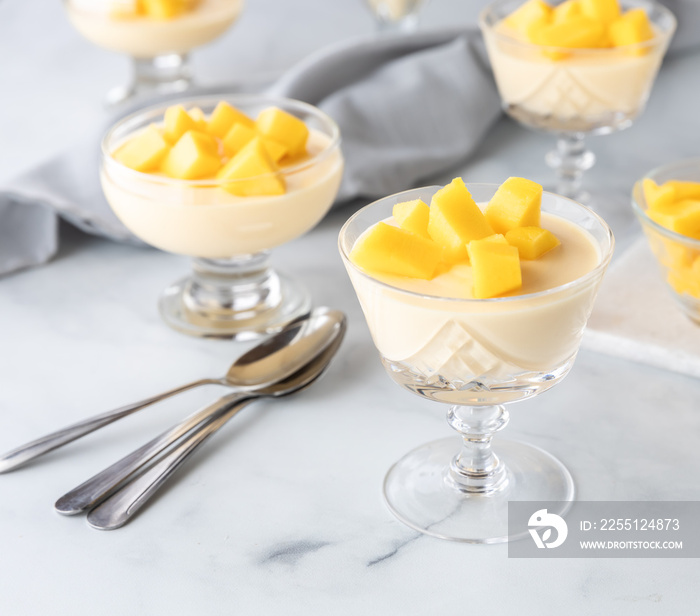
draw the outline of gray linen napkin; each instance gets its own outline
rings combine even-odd
[[[373,37],[347,42],[316,53],[291,70],[269,92],[303,100],[323,108],[340,126],[346,170],[338,202],[357,197],[376,197],[413,187],[417,182],[458,164],[476,148],[500,111],[499,98],[483,56],[471,44],[479,39],[477,32],[451,29],[411,36]],[[100,140],[107,126],[100,126],[89,132],[84,142],[63,154],[0,186],[0,275],[48,261],[58,249],[57,214],[85,231],[121,241],[136,241],[113,214],[103,196],[98,177]],[[189,94],[207,93],[200,90]]]

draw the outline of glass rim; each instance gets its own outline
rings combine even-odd
[[[104,163],[117,166],[121,173],[136,180],[169,186],[194,187],[205,187],[209,188],[234,185],[237,183],[277,176],[287,176],[310,168],[326,159],[340,147],[341,139],[340,130],[336,122],[324,112],[314,105],[290,98],[252,94],[219,93],[202,96],[193,96],[174,99],[168,103],[162,102],[145,107],[131,113],[111,125],[101,140],[101,152]],[[330,141],[324,149],[310,158],[277,171],[244,178],[224,180],[216,178],[190,179],[173,178],[134,170],[116,160],[109,149],[109,144],[116,132],[131,124],[140,123],[152,116],[152,119],[162,116],[167,108],[178,105],[204,106],[224,101],[236,106],[235,100],[241,105],[267,104],[271,106],[295,108],[318,118],[330,128]]]
[[[605,254],[597,241],[597,247],[601,249],[600,262],[592,269],[585,274],[567,283],[537,292],[503,297],[487,298],[460,298],[431,295],[403,289],[377,279],[353,263],[346,252],[342,241],[351,223],[366,210],[374,206],[381,201],[422,190],[440,189],[444,187],[435,185],[416,188],[392,194],[372,202],[355,212],[344,224],[339,232],[338,243],[340,253],[343,261],[364,278],[387,289],[416,298],[431,301],[435,300],[453,303],[484,304],[491,304],[515,302],[525,299],[537,299],[559,293],[570,288],[584,284],[595,277],[608,266],[613,254],[615,242],[612,230],[602,217],[589,208],[574,200],[548,191],[542,193],[565,200],[584,210],[596,220],[606,232],[610,245]],[[498,188],[501,184],[489,183],[467,183],[467,187],[471,192],[471,187],[481,187]]]
[[[647,215],[648,205],[645,200],[642,185],[643,179],[650,179],[656,182],[655,176],[669,172],[678,167],[685,164],[697,164],[700,171],[700,157],[692,157],[683,159],[661,165],[649,171],[634,183],[633,189],[631,195],[631,204],[634,211],[640,221],[651,228],[656,232],[674,241],[686,244],[695,249],[700,250],[700,239],[692,238],[678,233],[661,225]],[[639,203],[637,197],[638,192],[641,196],[643,203]]]
[[[478,23],[482,32],[488,31],[499,40],[519,46],[524,49],[531,50],[545,51],[555,53],[565,53],[570,56],[609,55],[622,51],[627,51],[647,49],[662,45],[670,40],[677,27],[677,20],[674,14],[665,6],[653,0],[621,0],[621,4],[629,4],[634,8],[642,8],[648,6],[660,11],[670,22],[668,29],[659,31],[653,38],[643,42],[607,48],[576,48],[541,45],[522,40],[495,30],[493,25],[486,23],[487,16],[491,14],[496,5],[505,3],[510,0],[493,0],[479,12]],[[497,23],[501,22],[504,17],[499,19]]]

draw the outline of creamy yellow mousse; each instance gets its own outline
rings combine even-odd
[[[529,372],[552,371],[575,355],[599,282],[585,277],[600,264],[602,256],[593,237],[584,229],[556,215],[540,211],[542,188],[524,178],[510,178],[501,186],[489,203],[476,205],[460,177],[452,183],[434,195],[430,205],[422,203],[396,204],[393,217],[369,228],[355,243],[348,258],[360,269],[348,269],[378,350],[388,361],[404,363],[425,376],[438,375],[451,381],[486,375],[502,378]]]
[[[243,6],[243,0],[67,0],[66,7],[70,21],[83,36],[98,46],[139,58],[150,58],[168,53],[184,53],[213,40],[225,32],[237,18]]]
[[[302,120],[281,109],[269,107],[253,118],[222,101],[209,116],[197,108],[186,109],[178,105],[166,109],[163,119],[129,136],[114,148],[102,170],[101,180],[107,200],[125,225],[147,243],[167,251],[205,258],[228,258],[267,250],[302,235],[316,224],[331,206],[342,178],[343,161],[337,144],[319,130],[310,130]]]
[[[638,114],[645,104],[665,51],[669,34],[660,33],[653,25],[643,7],[623,10],[617,0],[571,0],[552,6],[541,0],[529,0],[493,27],[484,30],[489,55],[501,97],[514,113],[529,114],[529,121],[536,123],[539,117],[544,125],[565,130],[569,120],[572,128],[586,130],[586,124],[605,126],[624,122]]]

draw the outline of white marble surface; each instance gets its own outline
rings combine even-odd
[[[442,408],[401,391],[384,373],[336,251],[336,233],[349,212],[336,211],[310,234],[276,251],[272,260],[307,281],[316,303],[343,308],[350,318],[349,336],[325,378],[302,395],[279,402],[260,402],[230,423],[130,525],[116,532],[94,532],[82,518],[62,518],[51,510],[56,497],[219,393],[213,388],[192,392],[108,427],[15,473],[0,476],[0,612],[3,616],[153,614],[421,615],[426,614],[693,614],[697,609],[698,561],[678,559],[508,560],[506,546],[460,545],[419,536],[395,520],[381,502],[380,485],[388,465],[417,444],[449,434]],[[233,343],[193,340],[170,331],[158,319],[155,303],[159,290],[189,267],[184,258],[89,238],[69,229],[58,258],[47,266],[0,279],[0,451],[70,422],[197,377],[222,373],[242,347]],[[698,379],[583,350],[569,378],[548,393],[513,407],[508,436],[536,443],[562,459],[573,473],[581,500],[695,500],[700,497]],[[0,100],[0,177],[6,177],[59,149],[83,123],[100,120],[99,99],[108,86],[125,77],[122,59],[90,47],[69,29],[56,2],[5,0],[0,5],[0,80],[6,88]],[[620,253],[640,235],[626,200],[631,183],[649,167],[698,152],[697,76],[700,55],[685,55],[667,63],[645,116],[630,131],[592,141],[600,162],[589,175],[600,210],[616,231]],[[218,54],[232,54],[243,76],[280,72],[294,59],[334,39],[368,31],[373,26],[359,1],[250,0],[245,18],[225,39],[194,56],[203,79],[214,82],[225,78],[207,62]],[[549,181],[542,159],[550,139],[520,129],[504,118],[478,156],[436,181],[462,174],[472,181],[499,181],[511,173]],[[456,0],[434,0],[425,10],[426,23],[446,23],[446,5],[468,20],[475,11]],[[24,47],[2,48],[6,29],[26,34]],[[58,111],[31,118],[52,104]]]

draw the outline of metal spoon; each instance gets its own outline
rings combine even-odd
[[[89,509],[112,493],[120,484],[153,458],[218,411],[222,404],[232,404],[240,400],[252,400],[258,392],[276,388],[279,381],[301,369],[341,338],[345,328],[345,316],[339,311],[322,308],[314,310],[311,315],[255,347],[243,356],[241,365],[248,375],[258,374],[260,383],[257,388],[231,394],[193,414],[175,426],[87,480],[58,499],[54,506],[57,512],[66,515],[74,515]]]
[[[166,454],[146,471],[128,483],[101,503],[88,514],[88,523],[94,528],[102,530],[111,530],[119,528],[129,521],[135,514],[200,445],[250,402],[261,397],[279,397],[288,395],[306,388],[320,376],[328,365],[341,343],[346,327],[344,319],[324,349],[301,370],[285,380],[254,392],[231,394],[220,399],[208,420],[203,421],[192,434]]]
[[[328,309],[319,308],[306,318],[294,321],[272,337],[266,340],[239,358],[233,363],[224,377],[198,380],[151,397],[84,420],[21,446],[0,456],[0,474],[22,466],[31,460],[131,414],[145,407],[177,394],[199,386],[212,384],[234,387],[239,390],[250,390],[288,375],[280,372],[281,367],[287,365],[288,346],[308,328],[307,322]],[[293,371],[297,367],[289,366]]]

